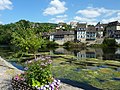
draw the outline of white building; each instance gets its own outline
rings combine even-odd
[[[70,22],[70,25],[72,29],[77,27],[77,22]]]
[[[86,33],[87,27],[87,23],[78,23],[77,26],[75,33],[76,35],[76,40],[81,42],[85,42],[86,40]]]

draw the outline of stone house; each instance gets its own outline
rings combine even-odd
[[[117,21],[112,22],[108,23],[107,27],[106,28],[106,37],[111,38],[115,38],[116,41],[119,45],[120,43],[120,23]]]
[[[58,30],[63,29],[64,31],[66,24],[67,26],[67,24],[63,22],[59,22],[57,28],[56,26],[56,30]]]
[[[75,35],[74,37],[74,31],[66,31],[58,30],[60,31],[55,32],[50,35],[50,41],[54,41],[60,45],[62,45],[68,41],[74,41],[75,37],[74,39]]]
[[[72,29],[77,27],[77,22],[70,22],[70,25]]]
[[[120,23],[117,21],[112,22],[108,23],[108,24],[106,28],[106,36],[110,38],[114,38],[115,34],[116,29],[117,30],[120,30]]]
[[[99,21],[96,26],[95,25],[96,31],[97,35],[96,33],[96,38],[103,38],[105,35],[106,28],[107,24],[101,24]]]

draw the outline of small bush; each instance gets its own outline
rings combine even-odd
[[[46,43],[47,47],[57,47],[59,45],[55,42],[51,41],[47,41],[47,45]]]
[[[110,38],[105,38],[103,42],[103,45],[107,47],[113,47],[117,46],[117,44],[115,40],[116,39]]]

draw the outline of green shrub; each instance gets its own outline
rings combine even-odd
[[[57,47],[59,45],[55,42],[51,41],[47,41],[47,42],[46,46],[50,48],[53,47]]]
[[[103,42],[103,45],[107,47],[113,47],[117,46],[117,44],[115,40],[116,39],[110,38],[105,38]]]
[[[40,87],[42,85],[48,84],[52,82],[53,81],[52,77],[51,68],[50,70],[51,65],[50,65],[52,61],[51,61],[49,57],[40,57],[40,60],[38,57],[38,59],[27,62],[26,68],[24,69],[26,69],[26,73],[25,76],[26,80],[29,85],[34,86],[38,85]]]
[[[63,44],[65,47],[70,47],[75,48],[82,47],[80,48],[86,47],[86,44],[85,43],[77,42],[67,41],[69,42],[67,42]]]

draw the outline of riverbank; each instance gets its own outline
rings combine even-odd
[[[0,56],[0,90],[12,90],[11,83],[11,81],[12,77],[23,72],[24,71],[19,70],[15,67],[13,66],[2,58]],[[83,89],[75,87],[72,86],[64,83],[61,83],[61,89],[59,90],[83,90]]]

